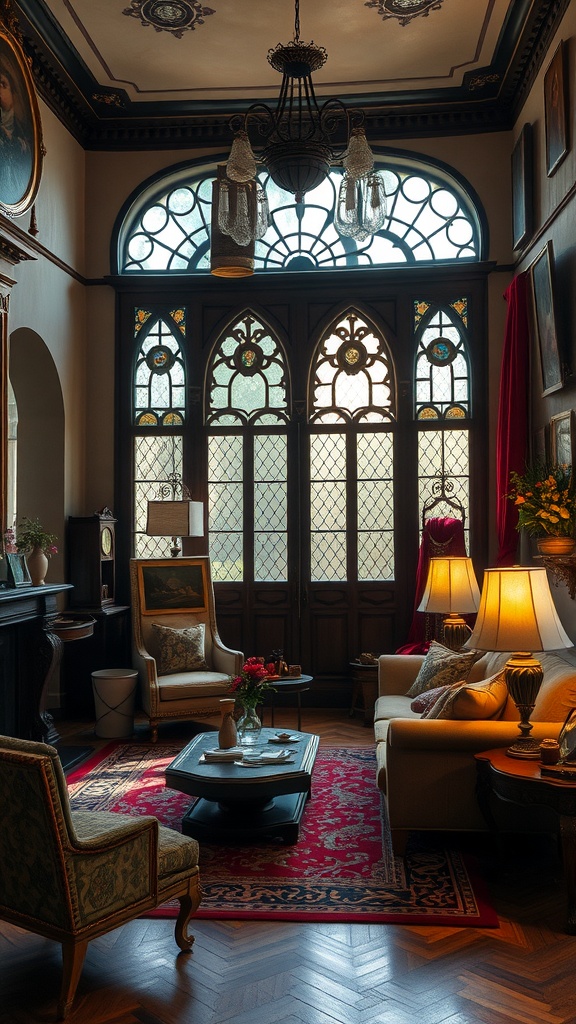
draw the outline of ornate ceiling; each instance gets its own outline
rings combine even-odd
[[[41,95],[86,148],[147,148],[178,145],[213,146],[229,142],[228,118],[255,101],[276,101],[281,79],[266,60],[269,49],[294,37],[294,0],[125,0],[11,0]],[[388,138],[502,129],[511,125],[569,0],[300,0],[300,38],[327,48],[328,61],[313,77],[318,97],[336,96],[366,109],[368,134]]]

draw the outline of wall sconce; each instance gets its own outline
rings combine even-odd
[[[421,602],[417,610],[429,614],[442,614],[447,616],[443,622],[443,636],[445,645],[453,650],[460,650],[472,631],[461,615],[477,612],[480,600],[480,593],[474,571],[472,561],[469,557],[448,556],[430,558],[427,582]]]
[[[184,499],[182,500],[148,500],[146,534],[150,536],[170,536],[172,541],[171,549],[171,557],[177,557],[181,551],[179,539],[185,537],[204,537],[203,506],[202,502]]]

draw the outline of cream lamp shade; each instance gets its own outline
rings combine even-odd
[[[449,648],[458,650],[470,635],[470,628],[461,616],[476,612],[480,601],[480,593],[471,558],[463,556],[448,556],[430,558],[426,587],[419,606],[417,610],[428,614],[443,614],[447,616],[443,623],[444,641]]]
[[[545,567],[513,567],[485,570],[482,593],[475,627],[465,646],[486,651],[508,651],[515,652],[505,665],[506,680],[509,692],[520,713],[521,720],[519,725],[521,736],[508,750],[509,756],[526,758],[539,757],[539,745],[528,736],[532,728],[529,721],[543,677],[542,665],[530,655],[532,651],[550,651],[573,646],[558,617],[551,593]]]
[[[178,538],[185,537],[204,537],[203,510],[203,503],[189,500],[148,500],[146,534],[152,536],[170,536],[172,540],[171,554],[174,557],[180,553]]]

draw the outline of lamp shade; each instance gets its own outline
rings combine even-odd
[[[451,613],[468,614],[477,611],[480,600],[480,592],[475,575],[472,560],[468,557],[449,556],[451,557],[434,557],[430,559],[426,587],[418,611],[430,614],[442,614]]]
[[[189,500],[148,500],[146,533],[151,536],[196,537],[204,537],[203,512],[203,503]]]
[[[485,570],[481,599],[474,630],[464,646],[481,650],[500,651],[545,651],[573,647],[572,642],[563,628],[557,614],[544,567],[513,567]]]

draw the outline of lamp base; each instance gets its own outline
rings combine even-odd
[[[529,739],[524,739],[520,738],[509,747],[506,752],[507,756],[520,759],[540,759],[540,745],[538,741]]]
[[[468,639],[472,631],[463,618],[452,612],[443,622],[443,640],[445,646],[454,651],[460,650]]]

